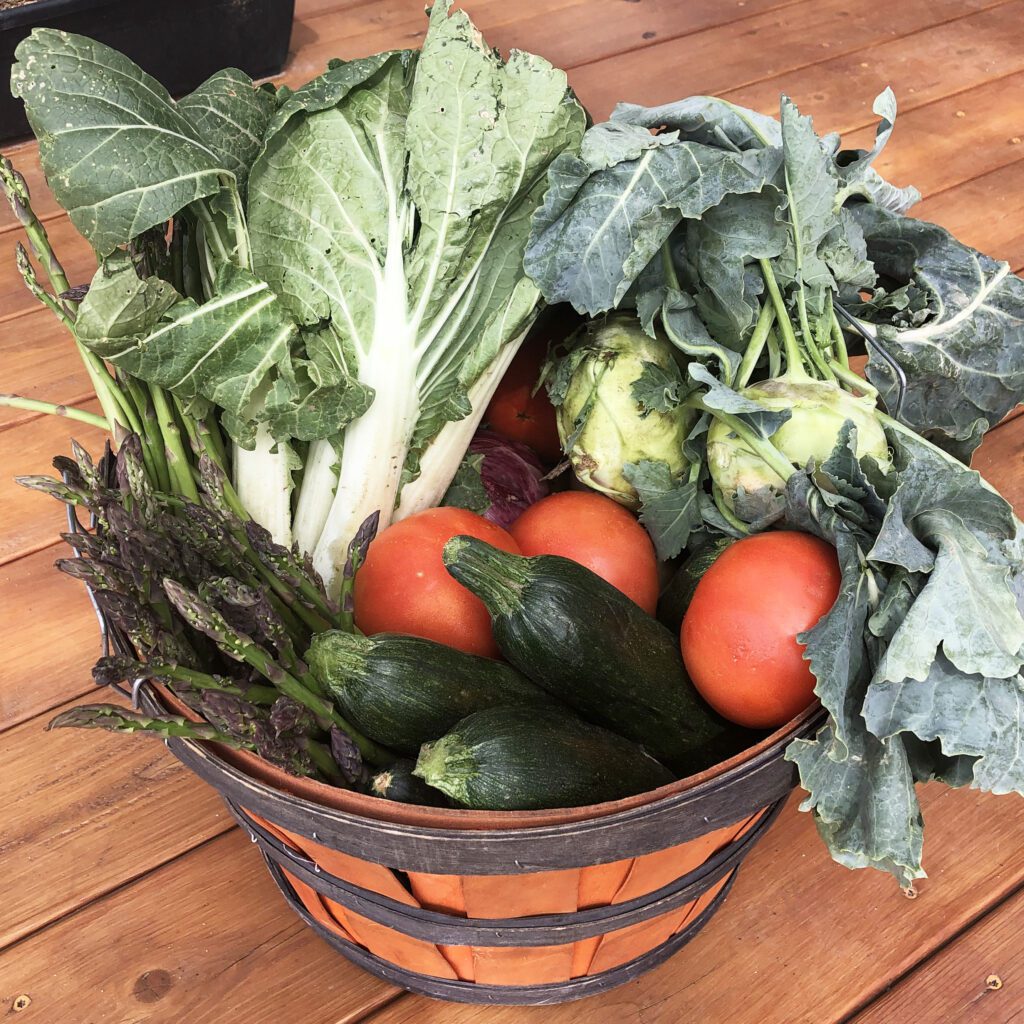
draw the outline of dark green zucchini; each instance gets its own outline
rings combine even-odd
[[[435,642],[411,636],[383,633],[368,637],[339,631],[329,631],[315,636],[306,658],[313,673],[328,689],[343,714],[366,736],[399,753],[414,755],[422,743],[442,736],[455,723],[475,711],[498,705],[551,703],[551,697],[507,663],[467,654]]]
[[[678,634],[681,628],[682,621],[698,584],[703,576],[720,555],[734,542],[733,538],[721,537],[709,541],[687,555],[678,569],[659,596],[657,611],[657,618],[673,633]]]
[[[612,730],[645,747],[649,753],[681,775],[698,771],[739,751],[751,742],[751,735],[721,718],[703,701],[685,673],[677,637],[611,585],[578,563],[556,556],[525,557],[501,551],[477,539],[463,536],[450,539],[442,554],[449,573],[485,602],[491,615],[495,640],[506,659],[588,720]]]
[[[582,720],[561,707],[497,707],[473,714],[457,724],[446,736],[421,748],[414,774],[465,808],[500,810],[526,810],[577,806],[617,799],[673,782],[673,775],[639,746],[610,731]]]
[[[369,789],[374,796],[401,802],[426,806],[443,806],[448,804],[445,795],[413,774],[415,764],[413,760],[402,758],[377,774],[371,780]]]

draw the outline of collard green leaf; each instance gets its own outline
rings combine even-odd
[[[967,674],[958,670],[941,655],[934,661],[925,680],[876,681],[871,684],[864,705],[864,716],[871,731],[884,739],[908,732],[925,741],[938,740],[945,755],[963,755],[976,760],[973,767],[973,787],[999,794],[1024,793],[1024,679],[1019,675],[1008,678],[992,678]]]
[[[729,194],[759,192],[778,168],[779,151],[771,149],[731,152],[677,139],[671,134],[654,137],[640,127],[612,122],[589,129],[579,157],[565,155],[552,166],[545,203],[535,217],[525,262],[526,269],[549,302],[569,301],[579,311],[592,315],[616,307],[682,218],[698,218]]]
[[[674,477],[668,465],[661,461],[645,460],[640,462],[626,464],[623,468],[623,475],[636,490],[641,500],[640,520],[650,534],[659,558],[664,561],[676,556],[687,546],[691,533],[701,525],[700,488],[696,481]]]
[[[77,312],[75,329],[77,337],[101,356],[110,349],[111,344],[148,333],[181,297],[169,283],[157,277],[140,278],[127,254],[115,253],[104,261],[98,269]]]
[[[264,90],[255,88],[250,77],[238,69],[228,68],[216,73],[177,103],[177,108],[191,123],[200,139],[219,159],[222,165],[234,175],[239,193],[244,196],[249,170],[259,151],[271,116],[275,108],[274,96]]]
[[[902,286],[908,282],[927,293],[932,315],[923,323],[905,328],[894,315],[876,308],[864,312],[874,326],[879,340],[907,373],[908,386],[900,414],[905,423],[966,461],[984,432],[1024,398],[1024,364],[1019,355],[1024,342],[1024,282],[1011,273],[1009,267],[961,244],[940,226],[899,217],[866,203],[852,209],[864,231],[870,257],[878,271]],[[890,369],[876,354],[871,352],[866,375],[879,390],[886,405],[893,407],[896,392]]]
[[[11,78],[13,93],[23,100],[30,123],[39,141],[40,158],[52,191],[78,229],[101,255],[106,255],[149,228],[167,221],[192,201],[217,193],[225,176],[231,173],[218,153],[204,143],[186,115],[178,109],[162,85],[117,51],[87,38],[49,29],[36,29],[18,46]]]

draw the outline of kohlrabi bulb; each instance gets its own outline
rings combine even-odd
[[[680,474],[687,466],[682,446],[696,415],[688,409],[677,408],[669,412],[645,411],[633,396],[632,386],[642,375],[645,363],[652,363],[678,377],[679,373],[672,346],[665,338],[647,336],[633,315],[621,314],[590,324],[580,346],[584,351],[570,378],[564,402],[558,409],[558,432],[578,480],[630,508],[638,507],[638,495],[622,472],[625,464],[657,459],[667,464],[673,474]],[[582,414],[586,420],[570,449],[568,443]]]
[[[763,381],[746,388],[741,394],[774,411],[790,410],[792,415],[771,437],[771,443],[796,467],[803,468],[811,458],[820,463],[832,454],[844,423],[849,420],[856,426],[857,457],[871,456],[884,473],[892,463],[887,441],[872,399],[853,395],[828,381],[796,381],[780,378]],[[730,509],[740,489],[750,494],[766,487],[782,492],[784,480],[723,423],[716,419],[708,432],[707,456],[710,472]]]

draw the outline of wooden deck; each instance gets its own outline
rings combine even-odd
[[[925,787],[927,878],[910,901],[887,877],[835,867],[794,799],[744,867],[725,908],[683,953],[640,981],[582,1004],[540,1009],[456,1007],[405,994],[347,964],[286,909],[254,850],[211,791],[187,773],[158,743],[95,733],[41,731],[54,710],[95,696],[88,671],[97,653],[96,623],[80,586],[54,571],[62,509],[11,484],[13,474],[46,472],[52,454],[66,450],[69,426],[85,445],[99,446],[98,431],[46,417],[0,409],[0,893],[0,1015],[27,1024],[225,1024],[343,1024],[367,1019],[376,1024],[512,1024],[519,1021],[668,1024],[684,1020],[711,1024],[1005,1022],[1024,1018],[1024,804],[1017,798]],[[566,68],[583,102],[601,119],[619,98],[652,103],[710,91],[771,113],[785,91],[826,127],[863,146],[873,134],[872,99],[887,83],[898,93],[901,117],[880,169],[899,183],[915,182],[925,194],[917,213],[946,226],[972,245],[1024,268],[1024,0],[908,0],[854,4],[836,0],[468,0],[472,15],[494,46],[533,49]],[[14,224],[6,208],[0,216],[0,383],[2,390],[87,405],[89,385],[67,337],[22,287],[13,266]],[[425,24],[421,0],[299,0],[287,80],[294,84],[319,71],[327,60],[417,44]],[[1024,513],[1024,417],[1010,418],[987,437],[974,464]],[[88,278],[91,255],[47,194],[31,146],[14,151],[74,283]]]

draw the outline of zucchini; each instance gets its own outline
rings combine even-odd
[[[550,707],[500,707],[478,712],[458,723],[445,737],[422,746],[414,773],[430,786],[442,791],[463,807],[492,810],[525,810],[577,806],[617,799],[673,782],[673,775],[639,746],[610,731],[584,721],[565,709]]]
[[[699,771],[749,745],[751,734],[725,721],[704,702],[686,674],[677,637],[611,585],[580,564],[558,556],[545,555],[528,558],[498,550],[477,539],[459,535],[448,542],[442,555],[450,573],[485,603],[491,615],[494,638],[506,659],[583,717],[644,746],[652,755],[682,775]]]
[[[414,760],[402,758],[372,777],[369,788],[371,794],[383,798],[406,803],[428,806],[445,806],[448,802],[442,792],[428,785],[424,781],[413,774],[415,764]]]
[[[509,664],[468,654],[429,640],[404,635],[383,633],[367,636],[332,630],[315,636],[306,659],[315,676],[325,685],[341,711],[357,729],[376,742],[402,754],[414,755],[422,743],[438,738],[465,716],[491,706],[550,703],[552,698]]]
[[[734,539],[729,537],[720,537],[708,541],[689,554],[660,594],[657,609],[657,618],[673,633],[678,634],[681,628],[682,621],[698,584],[703,576],[725,550],[734,543]]]

